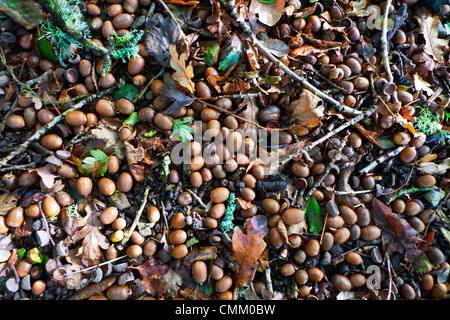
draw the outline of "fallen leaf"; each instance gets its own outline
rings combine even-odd
[[[282,57],[289,53],[289,46],[282,41],[277,39],[267,39],[262,41],[265,48],[269,50],[274,56],[278,57]]]
[[[310,197],[307,202],[305,209],[305,212],[308,219],[310,229],[308,230],[311,232],[315,234],[319,234],[322,230],[323,224],[322,214],[319,205],[314,197]]]
[[[290,118],[298,124],[307,128],[313,128],[318,126],[320,122],[324,115],[324,108],[322,99],[317,96],[307,89],[303,89],[298,99],[290,103],[287,109]]]
[[[69,298],[67,299],[70,300],[82,300],[87,299],[90,297],[101,293],[113,285],[117,277],[117,275],[116,275],[103,280],[97,283],[94,283],[87,286],[82,289]]]
[[[415,17],[419,23],[419,33],[423,35],[425,40],[425,44],[423,48],[425,52],[429,55],[433,56],[435,60],[441,63],[445,63],[444,54],[444,49],[448,44],[449,40],[446,40],[438,38],[438,29],[440,18],[438,15],[431,17],[430,15],[424,19],[417,16]]]
[[[232,252],[239,270],[236,273],[236,287],[239,288],[247,285],[252,282],[258,267],[257,262],[267,245],[264,239],[267,232],[267,220],[265,216],[257,215],[250,219],[249,218],[245,224],[246,234],[242,232],[241,228],[235,227],[233,236],[232,237]]]
[[[48,164],[40,168],[35,169],[35,170],[40,177],[44,186],[48,189],[52,189],[56,176],[56,174],[52,173],[51,170],[52,165]]]
[[[357,123],[354,124],[354,125],[363,135],[365,137],[371,142],[377,146],[381,148],[381,144],[377,141],[378,134],[377,132],[365,129],[361,124]]]
[[[413,262],[420,253],[421,250],[417,250],[417,245],[422,241],[419,237],[418,232],[414,229],[403,219],[392,212],[391,208],[387,206],[382,202],[374,197],[372,203],[373,216],[375,223],[382,229],[382,240],[384,249],[390,254],[397,252],[404,254],[407,261]]]
[[[10,193],[4,193],[0,195],[0,216],[2,216],[7,215],[7,214],[11,209],[15,208],[18,200],[18,198],[12,194]]]
[[[417,162],[420,163],[425,163],[430,162],[437,159],[438,157],[438,155],[434,153],[429,153],[425,155]]]
[[[418,73],[416,73],[413,75],[414,87],[417,92],[424,91],[430,96],[433,95],[434,91],[430,88],[431,86],[431,84],[423,80]]]
[[[249,12],[256,14],[258,14],[258,18],[260,22],[269,26],[274,26],[281,18],[283,14],[283,10],[285,5],[285,0],[278,0],[270,4],[268,3],[263,3],[258,0],[252,0],[249,8]]]
[[[184,94],[180,91],[175,88],[169,86],[165,84],[161,87],[161,95],[159,96],[163,97],[163,100],[168,101],[173,103],[169,106],[169,108],[164,112],[169,115],[175,113],[177,113],[183,106],[187,106],[191,104],[194,100],[193,98],[188,96]]]
[[[171,17],[164,18],[162,14],[156,13],[149,18],[146,23],[146,34],[144,40],[144,44],[148,53],[158,61],[162,65],[166,67],[170,66],[170,62],[171,55],[169,49],[170,44],[175,44],[179,36],[179,32],[177,27]]]
[[[163,286],[163,293],[173,298],[177,296],[178,291],[182,283],[182,279],[180,275],[170,268],[169,270],[165,275],[161,277],[160,281]]]
[[[169,47],[170,54],[171,56],[170,61],[170,65],[176,72],[172,74],[173,79],[177,81],[183,87],[187,89],[192,93],[195,91],[195,85],[192,81],[194,74],[192,65],[188,65],[186,68],[186,53],[178,54],[176,50],[176,45],[172,44]]]
[[[423,195],[423,196],[427,201],[431,203],[433,207],[434,207],[438,206],[439,202],[446,197],[446,192],[438,188],[437,189],[433,189]]]
[[[193,262],[198,261],[213,260],[217,258],[217,247],[213,246],[209,246],[199,249],[197,248],[193,248],[189,253],[184,260],[184,264],[187,265],[191,265]]]
[[[441,175],[445,174],[450,167],[450,157],[445,159],[441,162],[442,163],[437,164],[433,162],[429,162],[421,163],[418,164],[418,171],[425,174],[434,174]]]
[[[82,244],[78,251],[78,255],[82,256],[82,262],[87,266],[91,266],[99,263],[102,255],[101,249],[106,250],[109,246],[109,241],[98,227],[102,225],[99,218],[100,211],[96,209],[94,203],[92,202],[85,207],[86,215],[79,223],[82,228],[73,236],[73,240],[75,243],[81,240],[83,240]]]

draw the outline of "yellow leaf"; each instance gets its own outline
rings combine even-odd
[[[173,79],[177,81],[181,86],[187,89],[192,93],[195,91],[195,86],[191,79],[194,75],[193,68],[191,64],[186,67],[185,58],[186,54],[182,53],[179,57],[176,50],[176,46],[173,43],[169,48],[171,56],[170,61],[170,65],[176,72],[172,74]]]

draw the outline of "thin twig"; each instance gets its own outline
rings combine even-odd
[[[79,270],[72,273],[67,276],[69,278],[75,274],[88,271],[102,266],[105,265],[112,263],[127,257],[127,255],[123,255],[123,256],[118,257],[114,259],[103,262],[96,265]]]
[[[148,90],[153,82],[157,79],[164,73],[165,69],[165,67],[161,67],[163,68],[153,77],[148,82],[138,95],[133,101],[133,103],[135,103],[141,99],[145,94]]]
[[[390,68],[389,55],[389,43],[387,38],[388,26],[388,21],[389,11],[392,1],[393,0],[387,0],[386,2],[384,14],[382,24],[381,37],[380,42],[381,40],[381,44],[383,59],[383,63],[385,67],[388,83],[389,84],[393,83],[394,79]],[[392,95],[394,103],[398,104],[399,102],[396,91],[394,91]]]
[[[333,158],[328,164],[325,171],[324,172],[321,176],[314,184],[308,192],[305,197],[307,199],[311,196],[314,191],[321,185],[327,176],[346,144],[349,133],[347,133],[344,137],[340,144],[334,157]]]
[[[331,97],[315,87],[307,81],[304,77],[299,75],[293,71],[278,59],[258,40],[248,24],[240,17],[237,11],[236,6],[235,0],[221,0],[229,9],[232,17],[237,21],[244,32],[251,38],[252,44],[262,51],[266,57],[287,74],[295,80],[299,82],[307,89],[322,99],[333,105],[341,112],[356,116],[357,115],[361,114],[361,111],[355,110],[347,106]]]
[[[32,162],[32,163],[11,166],[0,168],[0,172],[2,172],[12,170],[26,170],[36,168],[36,163]]]
[[[281,161],[279,166],[282,167],[287,164],[290,160],[294,159],[301,154],[309,151],[318,145],[322,143],[336,134],[342,131],[348,127],[372,115],[376,110],[378,106],[374,105],[367,110],[357,116],[346,122],[337,128],[331,131],[321,138],[308,145],[303,148],[298,149],[297,151],[291,154],[287,157]]]
[[[121,242],[117,246],[118,250],[122,250],[130,238],[135,229],[144,210],[148,200],[148,195],[151,188],[150,184],[145,189],[142,202],[140,207],[138,211],[137,212],[132,224],[128,230],[124,232],[124,237]]]
[[[407,147],[405,146],[399,146],[399,147],[389,152],[382,155],[372,162],[367,166],[361,170],[360,169],[360,174],[363,175],[368,173],[372,171],[375,167],[389,159],[397,155],[403,150]]]
[[[173,14],[169,7],[165,4],[163,0],[158,0],[159,3],[170,17],[174,22],[179,32],[179,38],[183,39],[185,36],[184,32],[182,30],[180,25]]]
[[[43,135],[66,117],[67,114],[73,111],[81,108],[87,104],[97,99],[114,91],[117,86],[112,86],[112,87],[98,94],[90,96],[74,105],[74,106],[55,118],[51,121],[43,126],[40,130],[36,131],[32,136],[19,146],[11,153],[0,161],[0,168],[3,167],[13,159],[19,155],[25,152],[30,145],[35,141],[36,141]]]
[[[0,133],[3,132],[4,128],[5,128],[6,122],[8,118],[14,111],[14,110],[18,104],[18,95],[17,95],[15,100],[14,101],[11,105],[8,111],[4,116],[2,121],[0,124]]]
[[[207,208],[207,205],[205,205],[201,198],[194,192],[192,190],[188,189],[186,189],[194,198],[199,203],[201,207],[206,208]]]
[[[55,247],[55,243],[50,233],[49,226],[45,215],[42,206],[42,202],[39,202],[40,213],[43,220],[43,224],[44,228],[48,235],[53,247]]]
[[[273,287],[271,277],[271,270],[269,264],[265,269],[265,273],[266,285],[268,290],[271,295],[273,295]]]
[[[353,195],[369,193],[373,192],[373,190],[365,190],[353,191],[355,190],[347,191],[342,191],[334,190],[328,187],[329,186],[323,186],[325,187],[323,188],[329,192],[333,193],[337,195]]]

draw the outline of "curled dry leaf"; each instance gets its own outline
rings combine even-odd
[[[310,91],[305,89],[303,89],[298,100],[292,101],[287,108],[287,112],[292,120],[297,126],[301,126],[307,128],[313,128],[318,126],[321,120],[324,116],[324,108],[322,99],[317,96]]]
[[[425,18],[419,17],[415,17],[419,24],[419,32],[423,35],[425,40],[425,44],[423,48],[426,53],[431,56],[437,61],[441,63],[445,63],[444,54],[444,47],[448,46],[449,40],[446,40],[438,38],[438,29],[440,20],[439,16],[429,16]]]
[[[258,0],[252,0],[249,8],[249,12],[253,13],[258,14],[258,18],[260,22],[269,26],[274,26],[281,18],[283,14],[285,5],[285,0],[278,0],[271,4],[267,3],[263,3]]]
[[[49,164],[46,165],[40,168],[35,169],[35,170],[40,177],[44,186],[48,189],[52,189],[52,188],[54,185],[55,180],[56,176],[57,175],[50,171],[52,166]]]
[[[239,270],[236,273],[236,287],[239,288],[247,285],[251,283],[258,267],[258,260],[264,251],[267,245],[264,239],[267,232],[267,220],[265,216],[257,215],[250,219],[245,223],[246,235],[239,227],[235,227],[232,239],[232,245],[233,255]]]
[[[178,54],[176,50],[176,45],[172,44],[169,47],[171,57],[170,60],[170,65],[176,72],[172,74],[173,79],[177,81],[183,87],[187,89],[192,93],[195,91],[195,86],[191,79],[193,78],[194,74],[192,65],[188,65],[186,68],[186,53]]]
[[[450,158],[445,158],[442,162],[438,164],[433,162],[426,162],[418,164],[418,170],[423,173],[426,174],[434,174],[441,175],[445,174],[450,167]]]
[[[110,277],[101,281],[100,282],[91,284],[82,289],[75,294],[67,300],[82,300],[87,299],[90,297],[101,293],[113,285],[117,277],[117,275]]]

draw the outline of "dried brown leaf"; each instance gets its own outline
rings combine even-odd
[[[178,82],[181,86],[187,89],[193,94],[195,90],[195,86],[191,79],[193,78],[194,74],[192,65],[188,65],[186,68],[186,53],[178,54],[176,50],[176,45],[172,44],[169,47],[171,56],[170,61],[170,65],[176,72],[172,76],[174,80]]]
[[[258,18],[260,22],[269,26],[274,26],[281,18],[284,12],[285,0],[278,0],[271,4],[262,3],[258,0],[252,0],[249,8],[249,12],[256,14],[258,14]]]
[[[257,215],[249,219],[245,222],[246,235],[239,227],[235,227],[232,239],[232,245],[233,255],[239,270],[236,273],[236,287],[239,288],[247,285],[252,282],[258,267],[258,260],[264,251],[267,245],[264,239],[267,232],[267,220],[265,216]]]
[[[445,63],[444,54],[444,49],[448,44],[449,40],[446,40],[438,38],[438,28],[440,19],[437,15],[432,17],[430,16],[426,17],[425,19],[417,16],[415,17],[419,23],[419,33],[423,35],[425,40],[424,50],[427,54],[431,56],[437,61],[441,63]]]

